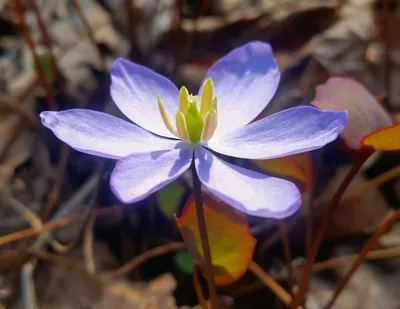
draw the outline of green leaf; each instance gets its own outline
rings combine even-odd
[[[185,193],[185,189],[183,185],[179,181],[175,181],[165,187],[157,193],[157,203],[160,211],[168,218],[172,218],[177,211],[181,203],[182,198],[184,193]]]
[[[174,260],[179,269],[183,272],[188,274],[192,274],[193,266],[193,260],[189,253],[186,251],[180,251],[176,253],[174,257]]]
[[[46,53],[42,53],[38,55],[38,59],[42,68],[44,72],[44,73],[50,82],[52,82],[54,77],[54,72],[53,68],[49,55]],[[39,74],[36,66],[34,63],[34,69],[37,74]]]

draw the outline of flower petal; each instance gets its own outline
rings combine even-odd
[[[200,180],[210,192],[228,204],[240,211],[255,216],[270,218],[283,218],[291,215],[301,206],[301,198],[300,193],[294,184],[285,180],[268,176],[249,170],[230,164],[221,160],[208,151],[203,148],[197,148],[195,151],[195,162],[198,175]]]
[[[190,148],[178,148],[173,150],[152,152],[148,153],[135,154],[121,160],[117,163],[110,180],[112,192],[124,203],[133,203],[141,200],[160,189],[177,178],[189,168],[192,160],[193,150]]]
[[[178,108],[178,100],[179,94],[178,90],[170,80],[149,69],[124,59],[117,59],[113,64],[111,70],[111,95],[115,103],[123,113],[135,123],[147,130],[162,136],[176,138],[165,126],[160,114],[157,101],[157,95],[160,95],[166,109],[170,117],[174,116]]]
[[[348,110],[349,114],[348,124],[341,135],[346,145],[353,149],[359,149],[361,140],[367,135],[374,131],[391,125],[392,123],[390,116],[362,84],[353,79],[349,78],[332,77],[324,84],[317,87],[315,99],[310,103],[323,110]]]
[[[234,157],[253,159],[269,159],[309,151],[320,148],[336,139],[346,125],[347,117],[347,111],[336,112],[330,111],[321,111],[312,107],[298,107],[285,110],[262,119],[250,124],[243,128],[238,129],[217,140],[212,140],[208,143],[207,147],[217,152]]]
[[[133,124],[113,116],[101,112],[82,109],[72,109],[67,111],[55,112],[47,111],[40,114],[42,124],[53,131],[58,138],[75,149],[82,152],[98,156],[115,159],[119,159],[134,153],[173,149],[180,141],[167,139],[156,136]]]
[[[205,79],[212,78],[214,83],[214,94],[217,98],[218,108],[218,125],[213,137],[219,136],[250,123],[259,113],[263,111],[275,93],[279,83],[280,77],[280,73],[277,67],[270,45],[265,43],[255,41],[242,46],[233,50],[213,65],[208,72]]]

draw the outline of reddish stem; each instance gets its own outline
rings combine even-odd
[[[43,41],[48,51],[51,63],[52,66],[55,72],[56,81],[59,87],[62,87],[64,82],[64,78],[59,67],[53,52],[52,49],[52,41],[51,39],[45,23],[42,17],[41,16],[40,11],[37,5],[36,4],[35,0],[29,0],[29,4],[35,13],[36,19],[41,32]]]
[[[400,220],[400,209],[393,213],[375,233],[370,239],[359,254],[356,260],[355,260],[350,268],[342,279],[338,284],[333,296],[325,308],[326,309],[331,308],[342,291],[349,281],[352,276],[365,259],[369,251],[370,251],[377,245],[379,240],[381,236],[385,233],[391,228],[393,224]]]
[[[303,302],[305,294],[307,291],[313,264],[316,258],[319,249],[324,237],[325,233],[333,215],[336,208],[343,194],[352,180],[359,170],[363,164],[371,154],[371,151],[366,151],[361,153],[359,158],[353,165],[341,184],[326,209],[321,220],[321,223],[317,232],[316,237],[307,255],[307,260],[299,285],[299,289],[294,298],[289,308],[294,309],[296,308]]]
[[[202,309],[206,309],[208,308],[202,289],[200,283],[199,272],[199,268],[195,262],[193,265],[193,283],[197,297],[198,297],[199,303]]]
[[[207,276],[207,279],[209,294],[211,309],[217,309],[218,305],[216,287],[211,252],[209,244],[208,237],[206,222],[204,211],[200,180],[197,175],[197,172],[195,167],[194,158],[191,165],[191,169],[193,184],[193,192],[195,200],[196,212],[201,242],[202,247],[204,256],[204,263],[203,267]]]
[[[95,38],[93,31],[82,9],[78,0],[71,0],[71,2],[81,21],[87,32],[88,36],[95,48],[97,48],[103,67],[104,69],[105,67],[105,60],[102,53],[97,44]]]
[[[28,28],[23,11],[22,12],[21,0],[15,0],[15,10],[19,18],[19,23],[21,31],[27,43],[33,57],[34,62],[39,74],[39,78],[42,86],[45,92],[46,97],[49,105],[52,110],[58,110],[58,107],[54,98],[51,90],[51,86],[46,76],[35,49],[35,45],[31,36],[30,35]]]
[[[292,262],[292,256],[290,248],[287,225],[284,220],[280,220],[279,223],[279,229],[283,246],[287,273],[288,281],[288,285],[290,293],[291,294],[293,295],[294,279],[294,274]]]

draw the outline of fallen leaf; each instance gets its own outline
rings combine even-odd
[[[390,212],[390,207],[382,194],[378,188],[370,188],[363,193],[350,199],[343,198],[330,220],[329,228],[327,232],[327,238],[333,238],[344,237],[353,234],[362,234],[366,231],[375,231]],[[318,198],[314,200],[314,205],[313,212],[317,213],[326,207],[332,199],[334,193],[351,167],[349,165],[338,168],[335,176],[330,181],[322,194]],[[362,186],[366,181],[365,177],[360,173],[354,177],[347,190],[353,192]]]
[[[302,182],[306,182],[306,176],[294,160],[289,157],[283,157],[279,158],[265,160],[254,160],[254,162],[260,169],[266,173],[284,177],[293,178]]]
[[[387,264],[381,260],[380,267],[366,263],[360,266],[356,273],[352,277],[350,281],[343,290],[332,308],[337,309],[359,308],[366,309],[390,309],[388,308],[398,309],[399,300],[400,286],[398,283],[400,278],[399,273],[399,266],[394,263]],[[324,308],[332,296],[334,286],[331,278],[335,277],[339,278],[343,277],[349,267],[339,267],[331,271],[331,276],[313,276],[311,283],[312,288],[308,294],[306,302],[306,308],[311,309],[317,309]],[[388,267],[392,271],[387,271]],[[355,253],[353,250],[351,253]]]
[[[160,211],[168,218],[172,218],[179,208],[180,207],[182,198],[185,192],[184,186],[179,182],[175,181],[165,187],[157,193],[157,204]]]
[[[375,131],[391,125],[392,123],[390,116],[369,92],[366,88],[354,79],[348,78],[332,77],[324,84],[317,87],[315,99],[310,103],[316,107],[323,110],[347,110],[349,114],[348,123],[341,136],[347,146],[356,150],[361,148],[360,141],[367,135]]]
[[[393,151],[400,150],[400,122],[398,124],[384,128],[380,130],[373,132],[365,137],[362,141],[361,144],[366,147],[371,147],[378,151]]]
[[[245,273],[252,258],[255,247],[256,241],[250,233],[249,227],[245,216],[237,212],[228,205],[221,202],[216,202],[207,195],[203,193],[203,204],[207,227],[208,237],[214,270],[215,280],[217,285],[224,285],[229,284],[237,280]],[[197,221],[195,201],[193,196],[191,196],[185,206],[180,218],[176,218],[177,225],[184,241],[187,246],[190,253],[195,261],[204,267],[203,253]]]
[[[303,193],[308,192],[311,188],[313,184],[314,180],[314,173],[312,157],[310,152],[304,152],[306,153],[301,153],[290,156],[296,163],[303,172],[305,176],[306,180],[305,184],[305,188],[303,189]]]
[[[147,284],[143,283],[131,282],[126,281],[110,282],[107,286],[103,297],[100,303],[96,304],[92,309],[108,309],[113,308],[124,309],[141,308],[174,309],[178,309],[173,293],[177,286],[177,282],[171,274],[166,273],[152,280]]]
[[[175,263],[181,271],[188,274],[192,274],[193,268],[193,260],[190,254],[186,251],[180,251],[175,254],[174,259]]]
[[[303,153],[285,157],[266,160],[252,160],[263,172],[284,178],[288,178],[301,183],[303,193],[307,192],[311,188],[312,182],[312,164],[311,157],[309,153]]]

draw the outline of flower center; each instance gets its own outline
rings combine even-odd
[[[179,108],[175,115],[175,127],[170,119],[160,96],[157,96],[159,110],[164,123],[169,131],[181,139],[197,143],[201,141],[206,141],[210,140],[214,133],[217,125],[217,98],[214,98],[213,91],[213,82],[211,78],[208,78],[203,85],[201,97],[189,95],[188,91],[185,87],[181,87],[179,95]],[[198,108],[198,103],[200,103],[200,111]]]

